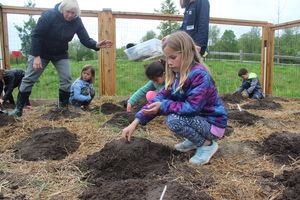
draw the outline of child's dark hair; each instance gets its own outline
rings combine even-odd
[[[158,77],[162,77],[165,71],[165,61],[161,59],[158,61],[156,61],[151,63],[147,65],[146,64],[145,73],[146,75],[149,80],[152,80]]]
[[[80,79],[82,79],[82,74],[85,70],[86,71],[90,70],[91,71],[91,75],[92,75],[90,80],[87,82],[92,83],[94,83],[95,79],[95,69],[92,67],[94,66],[92,66],[88,64],[89,65],[85,65],[82,70],[81,73]]]
[[[241,76],[247,74],[248,72],[246,68],[241,68],[238,73],[238,76]]]

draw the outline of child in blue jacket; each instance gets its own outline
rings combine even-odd
[[[82,111],[80,106],[83,106],[83,108],[88,109],[90,103],[94,97],[95,95],[95,91],[93,88],[93,83],[95,79],[95,72],[94,68],[90,65],[85,65],[82,70],[80,78],[79,78],[73,83],[71,87],[71,91],[69,100],[70,104],[74,106],[75,107],[75,111]]]
[[[122,137],[127,140],[130,141],[132,135],[138,124],[144,125],[154,118],[159,115],[167,115],[166,124],[169,129],[179,135],[185,138],[183,142],[175,145],[175,149],[179,151],[186,152],[196,148],[196,153],[189,161],[194,164],[205,164],[209,162],[210,158],[214,155],[218,148],[217,140],[223,136],[227,125],[227,112],[220,98],[214,81],[207,67],[202,62],[193,40],[186,32],[178,31],[169,35],[164,41],[162,47],[167,61],[166,71],[165,88],[160,91],[152,101],[151,101],[136,114],[133,122],[127,127],[122,130]]]

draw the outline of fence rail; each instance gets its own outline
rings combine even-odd
[[[241,50],[239,51],[241,52],[222,52],[210,51],[209,53],[210,55],[221,56],[237,56],[241,59],[237,60],[231,59],[225,59],[209,58],[207,59],[222,60],[232,61],[239,62],[256,63],[260,63],[260,61],[246,60],[245,61],[244,56],[256,56],[260,57],[262,55],[259,53],[246,53]],[[298,56],[290,56],[278,55],[274,55],[274,59],[276,59],[276,61],[280,61],[282,59],[297,61],[300,61],[300,57]],[[287,65],[285,66],[291,65],[296,66],[300,66],[300,63],[293,64],[289,64],[285,63],[276,62],[273,64],[282,65]]]

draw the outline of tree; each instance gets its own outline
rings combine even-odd
[[[75,38],[75,40],[74,38],[70,44],[69,42],[69,53],[70,59],[77,61],[93,60],[96,59],[97,55],[93,50],[87,48],[80,43],[79,39]]]
[[[161,39],[172,32],[173,31],[177,29],[179,29],[180,25],[179,23],[174,21],[168,21],[170,20],[161,22],[157,28],[160,30],[160,36],[159,34],[158,38]],[[179,14],[179,11],[173,1],[174,0],[166,0],[162,3],[161,4],[161,9],[159,10],[154,10],[155,12],[165,14]]]
[[[244,52],[255,53],[260,53],[261,51],[261,38],[260,29],[257,27],[252,27],[252,28],[250,31],[250,32],[243,34],[239,39],[239,43],[240,49],[244,51]]]
[[[144,42],[148,40],[152,39],[156,37],[156,33],[154,31],[150,30],[151,31],[147,31],[146,35],[142,37],[141,42]]]
[[[225,30],[219,42],[218,41],[219,51],[228,52],[237,52],[238,48],[238,42],[234,33],[232,30]]]
[[[29,17],[28,21],[24,21],[24,22],[23,26],[19,26],[15,24],[14,26],[18,32],[18,35],[21,41],[21,51],[23,55],[28,56],[29,54],[31,42],[31,37],[34,29],[36,25],[36,21],[31,14]],[[25,5],[25,7],[35,7],[36,4],[34,3],[30,0],[28,0],[28,1]]]
[[[213,25],[215,26],[210,26],[209,29],[209,42],[208,46],[211,48],[209,49],[213,51],[215,50],[215,46],[220,38],[219,39],[220,35],[220,30],[217,25]]]
[[[295,28],[290,28],[284,29],[282,35],[281,33],[280,42],[280,55],[295,56],[299,56],[299,49],[300,43],[299,32],[300,28],[298,27],[293,27]],[[287,62],[286,60],[285,62]]]

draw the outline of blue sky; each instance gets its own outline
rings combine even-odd
[[[300,0],[210,0],[211,12],[210,17],[237,19],[255,20],[266,21],[273,23],[279,23],[296,20],[300,20],[299,7],[300,9]],[[114,11],[143,12],[148,13],[153,13],[155,9],[159,9],[163,0],[127,0],[129,1],[121,0],[111,0],[107,1],[95,0],[77,0],[82,10],[101,10],[104,8],[110,8]],[[124,32],[124,34],[117,34],[117,40],[118,46],[122,46],[128,42],[139,42],[139,39],[144,35],[146,31],[157,28],[158,23],[153,22],[151,23],[142,23],[139,28],[145,31],[137,31],[137,25],[141,22],[137,21],[126,24],[125,20],[119,20],[117,23],[117,27],[124,28],[119,32]],[[12,32],[14,39],[10,38],[10,49],[13,50],[18,49],[20,45],[14,29],[14,24],[22,24],[22,18],[11,18],[9,21],[10,32]],[[96,39],[97,35],[97,28],[90,28],[97,26],[97,21],[94,19],[84,19],[85,25],[91,37]],[[35,0],[36,7],[51,8],[61,0]],[[0,0],[0,3],[4,5],[21,6],[25,4],[26,0]],[[248,31],[249,27],[231,27],[232,29],[237,28],[241,33]],[[179,6],[179,0],[173,0],[182,14],[183,10]],[[222,30],[226,29],[226,26],[221,26]]]

